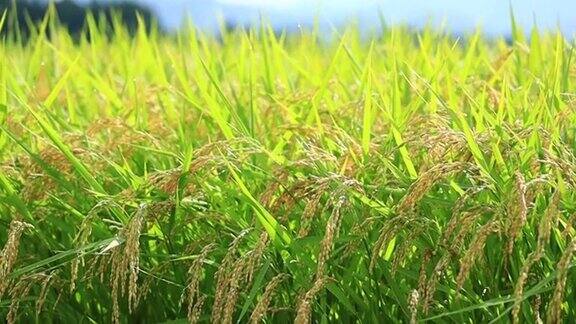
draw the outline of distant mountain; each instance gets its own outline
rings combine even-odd
[[[67,27],[72,34],[76,34],[84,28],[86,20],[87,13],[91,12],[97,16],[102,16],[110,22],[113,13],[118,13],[121,21],[127,27],[130,32],[135,32],[137,25],[137,15],[141,16],[148,27],[155,18],[154,12],[149,8],[135,2],[124,1],[104,2],[97,2],[81,3],[69,0],[54,2],[55,9],[62,24]],[[25,38],[29,31],[29,21],[36,23],[40,22],[46,14],[48,9],[48,2],[44,1],[16,0],[0,0],[0,13],[8,10],[8,21],[2,32],[8,32],[15,28],[19,28],[21,33]]]

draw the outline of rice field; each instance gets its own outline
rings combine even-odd
[[[0,315],[9,323],[419,323],[565,323],[576,321],[576,272],[573,268],[576,249],[576,66],[573,43],[559,33],[517,30],[510,39],[487,39],[480,31],[460,38],[430,27],[416,31],[401,26],[381,27],[372,35],[361,34],[353,25],[328,37],[311,28],[289,33],[275,32],[267,25],[209,35],[190,26],[170,36],[141,26],[133,38],[121,24],[106,25],[91,16],[82,35],[72,36],[49,14],[24,41],[18,34],[4,34],[0,42]],[[3,14],[0,27],[10,20]]]

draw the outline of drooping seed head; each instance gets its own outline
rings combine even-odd
[[[185,294],[187,299],[187,303],[188,319],[192,318],[195,310],[196,305],[200,302],[197,300],[197,296],[199,296],[199,286],[204,262],[209,253],[215,248],[215,244],[209,244],[203,248],[198,256],[194,261],[188,270],[188,282],[185,290]],[[184,298],[184,294],[182,297]]]
[[[568,271],[574,254],[576,251],[576,239],[573,239],[566,248],[561,258],[556,267],[557,271],[558,271],[556,279],[557,283],[553,295],[553,297],[548,307],[547,314],[547,321],[550,323],[562,323],[562,304],[564,300],[564,295],[566,291],[566,284]]]
[[[299,232],[297,237],[301,238],[307,236],[309,232],[311,223],[313,219],[320,204],[321,199],[324,193],[323,191],[319,190],[314,193],[314,194],[309,200],[304,209],[300,222],[301,223]]]
[[[536,295],[533,302],[532,307],[534,315],[534,322],[537,324],[542,324],[544,323],[541,317],[540,313],[541,299],[540,295]]]
[[[523,227],[526,222],[528,209],[526,197],[526,183],[524,177],[521,172],[516,172],[516,177],[514,194],[508,205],[507,211],[509,219],[508,232],[508,242],[506,252],[509,257],[512,254],[515,242],[520,234]]]
[[[288,277],[286,274],[278,274],[268,283],[262,296],[260,300],[254,309],[251,315],[250,319],[250,323],[255,324],[260,323],[263,318],[267,312],[271,301],[273,296],[276,291],[277,287]]]
[[[256,268],[260,265],[261,260],[265,250],[269,242],[269,237],[268,233],[264,231],[260,236],[255,248],[250,252],[251,254],[249,259],[247,262],[246,278],[246,282],[249,283],[252,281],[254,272]]]
[[[323,288],[327,283],[330,279],[325,277],[325,278],[316,279],[313,285],[305,294],[300,302],[297,310],[297,314],[294,323],[297,324],[309,324],[312,310],[312,304],[316,296]]]
[[[434,296],[437,286],[439,280],[450,263],[452,257],[450,253],[445,253],[440,259],[437,263],[432,272],[426,286],[425,290],[426,294],[424,298],[423,307],[422,307],[424,314],[427,314],[433,300],[434,300]]]
[[[127,264],[127,269],[129,272],[128,297],[128,303],[130,312],[137,307],[138,296],[137,285],[139,269],[139,259],[140,247],[139,239],[147,211],[146,206],[142,205],[134,217],[130,221],[126,230],[125,237],[126,241],[125,242],[124,252]]]
[[[471,166],[467,163],[463,162],[454,162],[450,163],[445,163],[439,164],[422,173],[418,179],[411,185],[407,193],[398,204],[397,209],[398,213],[406,213],[412,211],[416,205],[433,186],[439,181],[451,175],[465,170]]]
[[[50,274],[44,276],[45,278],[40,281],[41,289],[38,298],[36,302],[36,313],[37,317],[38,317],[43,309],[47,296],[51,282],[55,279],[56,271],[55,271]]]
[[[188,314],[188,320],[190,324],[194,324],[198,322],[202,313],[202,311],[206,298],[207,297],[203,295],[198,298],[190,312]]]
[[[424,253],[422,257],[422,261],[420,267],[418,281],[418,291],[419,295],[421,298],[425,298],[426,296],[427,268],[433,255],[433,251],[429,249],[427,249]]]
[[[1,252],[0,265],[0,299],[8,287],[10,281],[8,277],[18,256],[21,235],[28,228],[33,228],[33,226],[27,223],[14,219],[11,220],[9,229],[7,242]]]
[[[246,268],[247,257],[242,257],[236,261],[232,269],[233,271],[228,283],[229,287],[228,291],[226,294],[226,303],[223,312],[222,323],[227,324],[231,324],[232,322],[237,300],[241,289],[241,285],[243,284],[242,280],[244,277],[244,272]]]
[[[16,323],[20,302],[28,296],[33,284],[35,280],[34,275],[21,278],[10,290],[10,304],[8,313],[6,319],[6,323],[11,324]]]
[[[369,269],[371,271],[373,270],[377,262],[380,257],[380,254],[383,249],[395,235],[406,227],[414,218],[403,215],[399,215],[392,218],[385,223],[380,231],[380,234],[372,250],[372,257],[370,262]]]
[[[559,213],[560,194],[558,190],[553,194],[550,202],[542,218],[539,223],[538,230],[538,235],[536,247],[534,251],[528,255],[521,268],[520,273],[514,288],[514,299],[515,299],[512,311],[512,317],[513,323],[519,323],[519,316],[524,288],[527,279],[532,265],[540,260],[544,253],[545,248],[548,244],[553,224],[555,224]]]
[[[420,297],[419,293],[417,289],[413,289],[415,290],[412,290],[408,299],[408,304],[411,316],[410,322],[411,324],[415,324],[417,323],[418,311],[418,307],[420,299]]]
[[[226,295],[229,289],[233,274],[230,273],[230,269],[234,266],[234,257],[237,248],[243,237],[245,237],[249,231],[248,229],[241,232],[233,241],[230,245],[227,252],[222,261],[215,275],[216,283],[214,302],[212,308],[212,323],[220,323],[222,318],[227,296]]]
[[[457,291],[461,290],[465,281],[468,277],[469,272],[477,259],[484,249],[486,241],[491,234],[496,233],[500,231],[500,222],[494,220],[482,226],[473,240],[469,247],[467,251],[461,260],[460,265],[460,270],[456,279],[457,287]]]
[[[327,261],[332,250],[334,242],[333,242],[338,233],[341,221],[341,209],[345,201],[345,197],[343,195],[335,205],[331,215],[328,221],[326,226],[325,235],[321,243],[319,256],[318,257],[316,276],[316,278],[320,278],[324,277],[325,270]]]

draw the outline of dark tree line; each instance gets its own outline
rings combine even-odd
[[[136,30],[138,23],[137,15],[140,15],[148,29],[156,18],[153,12],[148,8],[129,1],[106,3],[91,2],[85,5],[82,5],[70,0],[57,1],[53,4],[59,20],[61,24],[67,28],[72,35],[77,35],[85,28],[87,15],[90,11],[97,19],[105,19],[106,25],[111,25],[113,15],[119,18],[119,22],[123,24],[132,33]],[[34,26],[42,21],[49,9],[49,4],[45,1],[17,0],[0,0],[0,17],[5,10],[7,13],[7,18],[2,31],[4,33],[10,33],[18,29],[20,33],[24,37],[29,34],[31,22]]]

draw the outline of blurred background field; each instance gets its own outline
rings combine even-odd
[[[443,28],[452,33],[460,35],[472,33],[479,26],[486,35],[507,37],[511,35],[510,11],[512,7],[517,25],[527,32],[536,26],[541,30],[561,30],[565,36],[571,38],[576,31],[576,2],[568,0],[521,0],[501,1],[497,0],[475,1],[441,0],[434,1],[414,0],[401,1],[381,0],[369,0],[361,1],[339,0],[328,1],[322,0],[278,0],[274,1],[262,0],[167,0],[163,1],[145,0],[119,1],[111,0],[64,0],[56,2],[62,20],[74,30],[79,28],[83,10],[90,9],[98,11],[113,8],[127,12],[125,17],[127,24],[131,25],[135,22],[128,13],[136,9],[148,17],[157,19],[164,30],[173,31],[183,26],[187,18],[191,19],[195,26],[207,32],[217,32],[223,23],[232,26],[246,26],[258,24],[262,15],[275,29],[295,31],[302,27],[310,27],[316,22],[321,30],[328,32],[335,27],[342,27],[354,21],[364,31],[379,31],[382,20],[391,25],[399,24],[411,26],[417,29],[429,25]],[[11,2],[17,2],[18,6],[29,11],[33,20],[40,19],[42,10],[48,2],[43,0],[0,0],[0,8],[8,6]]]

